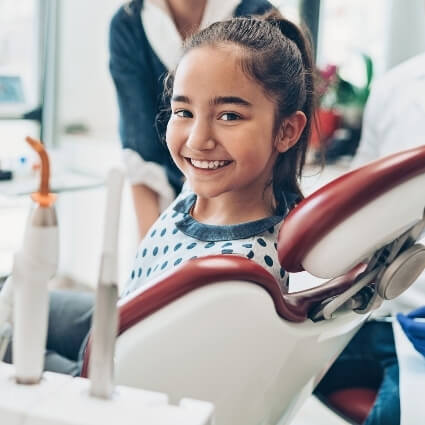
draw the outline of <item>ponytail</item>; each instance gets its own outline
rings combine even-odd
[[[264,19],[273,26],[278,28],[284,38],[291,41],[297,48],[301,55],[303,67],[301,84],[302,88],[299,93],[299,102],[295,109],[291,108],[293,113],[296,110],[300,110],[307,116],[307,123],[297,143],[285,153],[279,155],[274,167],[273,174],[273,191],[275,196],[277,213],[281,214],[292,207],[288,204],[285,196],[285,192],[291,192],[296,194],[299,200],[303,198],[302,192],[298,183],[302,176],[302,171],[304,166],[314,118],[315,99],[314,90],[314,64],[311,40],[308,33],[304,28],[303,30],[290,21],[284,18],[277,11],[273,11],[263,17]]]

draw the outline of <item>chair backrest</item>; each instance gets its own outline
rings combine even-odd
[[[370,257],[375,251],[393,240],[424,217],[425,199],[425,145],[397,153],[375,161],[342,176],[323,187],[304,200],[288,215],[280,229],[278,248],[280,262],[290,273],[305,270],[318,277],[328,278],[343,274],[359,263]]]
[[[291,416],[310,393],[321,376],[367,317],[353,312],[338,313],[334,319],[314,323],[308,319],[309,311],[323,300],[347,290],[365,268],[361,264],[346,274],[311,290],[289,294],[260,266],[245,258],[230,255],[196,258],[183,264],[171,274],[161,277],[150,285],[120,302],[120,328],[116,351],[116,379],[118,383],[167,393],[174,402],[183,397],[202,399],[215,403],[217,425],[248,425],[289,423]],[[282,226],[279,238],[279,257],[283,266],[292,272],[305,269],[320,276],[338,276],[371,255],[372,247],[380,247],[423,217],[425,199],[417,204],[412,193],[405,199],[407,207],[382,224],[376,219],[368,234],[357,231],[355,221],[347,227],[340,225],[366,210],[362,220],[370,221],[370,214],[382,216],[382,212],[368,209],[371,204],[385,198],[386,211],[393,192],[416,193],[416,197],[421,197],[425,172],[425,147],[394,156],[389,160],[372,164],[333,182],[305,200],[293,210]],[[373,240],[358,249],[347,249],[359,239],[365,240],[367,235]],[[91,350],[87,347],[83,374],[87,374],[88,357]],[[334,228],[338,229],[337,235],[326,240]],[[321,261],[312,259],[313,267],[307,259],[317,255]],[[333,243],[339,243],[337,250],[331,251]],[[379,232],[373,233],[374,226],[379,226]],[[323,225],[326,231],[316,231]],[[321,267],[320,261],[326,262],[326,267]],[[344,265],[334,267],[341,260]],[[316,249],[325,239],[326,244]]]
[[[262,268],[246,258],[230,257],[199,258],[182,266],[176,279],[170,276],[121,305],[122,329],[138,315],[143,314],[143,304],[156,310],[121,334],[116,348],[115,367],[117,383],[168,393],[173,403],[184,397],[213,401],[216,408],[216,424],[239,425],[275,424],[285,413],[288,421],[298,405],[310,394],[325,367],[329,365],[350,339],[366,317],[353,313],[341,315],[337,320],[314,323],[308,320],[300,324],[283,319],[279,311],[285,303],[279,292],[277,283],[264,273],[261,278]],[[191,290],[159,309],[154,306],[163,304],[162,289],[171,289],[176,293],[187,289],[188,282],[194,283]],[[254,282],[231,278],[236,268],[245,269],[249,267],[257,275]],[[203,278],[205,269],[211,269],[213,275],[220,271],[221,276],[208,285]],[[188,276],[183,284],[183,273]]]

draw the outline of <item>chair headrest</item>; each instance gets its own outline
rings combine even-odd
[[[342,222],[363,208],[368,204],[406,182],[420,175],[425,173],[425,145],[416,148],[400,152],[372,162],[362,167],[347,173],[321,188],[306,198],[289,213],[281,227],[278,239],[278,255],[282,267],[291,272],[296,272],[304,270],[303,262],[308,253],[333,229]],[[330,260],[335,262],[335,258]]]

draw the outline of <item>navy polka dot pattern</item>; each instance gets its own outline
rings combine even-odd
[[[141,243],[137,252],[137,256],[125,289],[124,294],[128,294],[136,289],[145,285],[162,274],[170,272],[175,267],[189,260],[209,255],[238,255],[256,262],[275,276],[282,286],[286,284],[288,279],[286,273],[279,264],[277,253],[277,238],[279,231],[279,224],[267,227],[262,233],[253,234],[243,239],[227,240],[199,240],[176,227],[176,223],[180,222],[186,214],[172,209],[179,200],[180,195],[176,200],[159,218],[149,231],[147,236]],[[207,236],[211,231],[211,225],[208,229]]]

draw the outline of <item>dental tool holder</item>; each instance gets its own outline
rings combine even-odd
[[[95,397],[107,399],[111,398],[114,389],[113,374],[113,366],[115,350],[115,344],[118,328],[118,314],[117,305],[118,299],[117,268],[118,235],[120,212],[121,196],[124,177],[120,170],[112,169],[109,173],[107,179],[107,195],[105,212],[104,233],[99,278],[99,283],[97,288],[95,308],[93,319],[92,354],[89,367],[89,377],[91,381],[90,394]]]
[[[182,399],[178,405],[170,405],[166,394],[159,393],[121,386],[117,386],[111,400],[104,400],[89,396],[90,380],[49,372],[45,372],[41,381],[38,385],[17,385],[14,378],[15,370],[12,365],[0,363],[0,424],[11,425],[115,425],[137,425],[141,424],[158,425],[213,425],[213,408],[211,403],[188,399]]]
[[[100,283],[97,289],[96,300],[96,307],[93,322],[93,345],[89,368],[90,372],[89,376],[91,383],[90,394],[95,397],[103,398],[107,399],[111,398],[114,386],[113,381],[113,363],[115,347],[115,343],[118,327],[118,313],[117,309],[118,293],[118,289],[116,284],[107,285]]]

